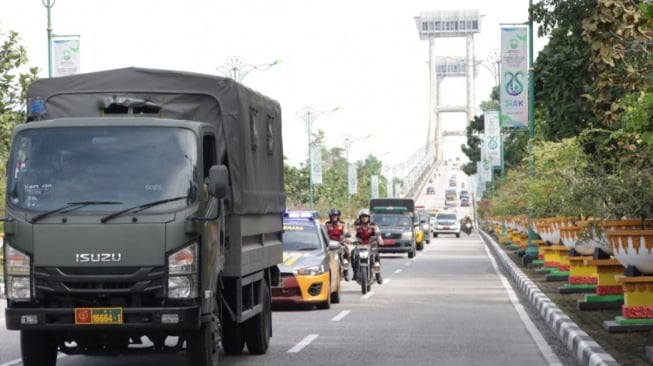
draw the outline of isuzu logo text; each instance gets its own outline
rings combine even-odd
[[[121,253],[76,253],[75,258],[76,262],[81,263],[89,263],[110,262],[121,262]]]

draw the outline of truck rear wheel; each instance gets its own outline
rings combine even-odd
[[[270,291],[267,283],[263,282],[262,295],[262,300],[263,308],[262,312],[250,319],[245,324],[245,337],[248,349],[251,354],[262,354],[266,353],[269,346],[270,338],[272,334],[272,321],[271,298]]]
[[[210,321],[202,324],[199,330],[192,333],[187,342],[187,355],[191,366],[218,366],[219,362],[220,322],[217,300],[214,298],[213,303],[214,310],[211,314]]]
[[[245,340],[243,336],[243,331],[241,325],[235,321],[230,318],[229,314],[223,314],[223,320],[222,347],[226,354],[241,354],[245,345]]]
[[[51,334],[45,332],[25,331],[21,331],[20,337],[21,341],[21,347],[22,361],[24,366],[56,366],[57,346]]]

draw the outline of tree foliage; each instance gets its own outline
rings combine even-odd
[[[618,121],[621,112],[619,100],[630,93],[645,90],[652,85],[650,75],[653,70],[653,59],[651,55],[653,51],[652,5],[639,1],[617,0],[598,0],[592,16],[583,19],[584,37],[590,49],[590,55],[588,67],[596,76],[591,89],[585,94],[598,118],[607,126]]]
[[[348,164],[345,150],[340,147],[329,148],[325,145],[324,131],[318,130],[312,137],[313,145],[322,147],[322,184],[313,185],[313,195],[314,209],[324,215],[333,207],[339,208],[343,214],[342,218],[346,219],[351,211],[351,217],[355,217],[359,209],[369,207],[369,200],[371,196],[371,177],[376,174],[379,178],[379,196],[385,197],[388,177],[382,176],[383,164],[377,157],[370,155],[364,160],[355,163],[357,175],[357,194],[348,195]],[[298,167],[289,166],[285,163],[285,188],[287,199],[287,208],[292,209],[310,209],[308,159]]]
[[[14,126],[25,121],[25,110],[26,90],[28,85],[37,78],[38,68],[27,68],[28,60],[26,49],[19,43],[20,39],[17,33],[12,31],[5,33],[0,29],[0,159],[6,162],[8,155]],[[6,170],[5,164],[0,164],[0,172],[0,195],[4,197]],[[4,200],[0,205],[4,206]]]

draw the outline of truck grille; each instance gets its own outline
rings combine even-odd
[[[73,302],[76,306],[94,303],[103,298],[110,298],[112,302],[117,301],[124,306],[136,301],[140,303],[144,301],[149,302],[164,298],[165,292],[165,267],[117,268],[78,268],[56,267],[37,267],[34,269],[35,289],[36,299],[59,303],[63,302],[68,303]],[[147,301],[148,297],[152,301]]]

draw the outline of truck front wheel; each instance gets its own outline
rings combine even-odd
[[[25,331],[21,331],[21,347],[22,361],[24,366],[56,366],[57,346],[51,334],[45,332]]]
[[[266,353],[269,346],[270,339],[272,334],[272,321],[271,298],[269,286],[263,281],[262,296],[262,302],[263,308],[261,312],[249,320],[245,323],[245,337],[248,349],[251,354],[262,354]]]
[[[192,333],[187,342],[187,353],[190,365],[209,366],[218,366],[219,362],[220,323],[218,304],[214,297],[213,311],[211,314],[210,321],[202,324],[200,329]]]

